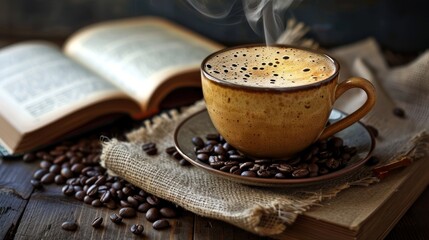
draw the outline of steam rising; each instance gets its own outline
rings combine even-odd
[[[296,2],[300,2],[300,0],[240,0],[242,1],[244,13],[249,24],[253,31],[258,34],[264,36],[265,42],[269,45],[273,44],[285,30],[286,26],[285,15],[286,11]],[[206,0],[187,0],[192,7],[205,16],[217,19],[224,18],[231,14],[237,1],[238,0],[222,0],[218,1]]]
[[[187,0],[190,5],[197,11],[205,16],[216,19],[220,19],[225,18],[229,15],[230,15],[236,2],[236,0],[219,0],[215,1],[211,0]]]

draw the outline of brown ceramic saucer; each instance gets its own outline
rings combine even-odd
[[[345,144],[349,146],[353,146],[357,148],[357,153],[349,162],[347,166],[340,170],[324,175],[315,177],[294,179],[284,179],[266,178],[246,177],[220,171],[211,167],[207,164],[198,160],[193,150],[194,146],[191,141],[192,137],[199,136],[203,138],[207,133],[217,133],[212,123],[206,110],[203,110],[192,115],[183,121],[176,129],[174,135],[174,139],[177,150],[185,159],[195,166],[207,171],[209,173],[229,180],[248,185],[271,187],[293,187],[304,186],[314,184],[319,184],[331,179],[342,177],[360,168],[367,160],[370,156],[375,146],[375,142],[372,136],[363,124],[358,122],[336,134],[336,136],[343,138]],[[332,123],[346,116],[346,114],[334,109],[331,113],[329,121]]]

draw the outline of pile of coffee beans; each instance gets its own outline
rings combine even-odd
[[[120,224],[124,218],[134,218],[139,212],[144,213],[147,220],[153,223],[153,228],[157,230],[167,228],[170,226],[168,218],[174,218],[178,217],[179,207],[154,195],[152,195],[121,178],[108,175],[105,169],[99,165],[101,150],[101,146],[100,142],[97,138],[80,140],[76,143],[70,142],[59,145],[52,148],[24,155],[23,160],[27,162],[40,160],[40,168],[34,172],[31,182],[34,188],[41,189],[45,185],[55,183],[63,186],[62,191],[64,195],[72,197],[94,207],[105,207],[112,210],[119,209],[118,213],[112,214],[109,219],[116,224]],[[143,151],[150,156],[156,155],[158,151],[155,143],[147,143],[142,146]],[[63,224],[62,228],[69,231],[75,231],[77,228],[77,223],[68,221]],[[142,234],[143,230],[143,226],[135,223],[130,230],[135,234]],[[95,228],[101,227],[103,219],[98,217],[93,220],[91,225]],[[175,148],[169,148],[165,151],[180,161],[181,161]]]
[[[303,151],[297,156],[290,159],[254,159],[247,157],[225,141],[223,137],[216,133],[205,135],[205,140],[201,137],[197,136],[192,138],[192,141],[197,159],[215,169],[232,174],[248,177],[270,178],[283,179],[315,177],[336,171],[346,166],[349,160],[356,154],[357,150],[355,147],[351,147],[344,145],[343,140],[338,137],[333,137],[328,140],[322,140],[315,143]]]

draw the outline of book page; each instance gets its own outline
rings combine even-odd
[[[155,18],[139,18],[128,20],[122,20],[99,24],[83,30],[70,40],[65,47],[65,53],[105,78],[109,80],[140,102],[144,108],[153,91],[166,79],[180,72],[185,72],[191,70],[197,71],[203,59],[211,53],[221,48],[221,46],[208,40],[202,38],[184,29],[169,22]]]
[[[101,79],[73,61],[65,57],[58,48],[48,43],[40,42],[15,44],[0,51],[0,114],[17,129],[23,132],[32,130],[49,123],[83,107],[98,101],[115,96],[124,95],[120,90],[110,83]]]

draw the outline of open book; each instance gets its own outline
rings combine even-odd
[[[21,153],[49,143],[69,132],[90,122],[97,118],[115,113],[127,113],[136,118],[146,117],[157,112],[161,101],[171,92],[180,88],[200,86],[199,66],[203,58],[223,47],[213,42],[165,20],[150,17],[111,21],[90,26],[73,35],[65,44],[63,52],[51,43],[37,41],[20,43],[0,49],[0,143],[11,153]]]

